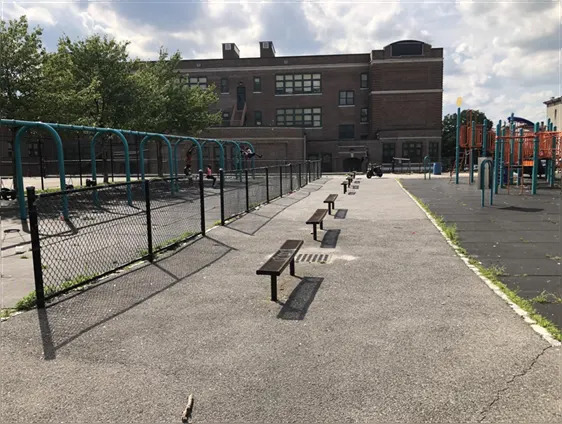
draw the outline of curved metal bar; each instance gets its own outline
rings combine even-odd
[[[98,139],[100,135],[107,133],[113,134],[117,136],[121,141],[123,145],[124,149],[125,172],[126,174],[126,182],[130,183],[130,160],[128,143],[124,135],[120,130],[112,129],[101,129],[97,132],[96,132],[90,143],[91,168],[92,174],[92,180],[97,183],[97,173],[95,151],[95,146]],[[127,185],[127,192],[128,204],[132,206],[132,194],[130,185]],[[97,191],[94,191],[95,194],[94,197],[97,205]]]
[[[191,141],[197,146],[198,150],[198,157],[199,169],[203,170],[203,164],[202,147],[198,140],[194,138],[190,137],[172,136],[179,139],[174,143],[173,152],[174,164],[175,176],[178,177],[177,166],[177,151],[179,144],[183,141]]]
[[[489,165],[490,175],[493,175],[494,165],[491,159],[486,159],[481,163],[479,172],[480,178],[481,200],[481,207],[484,207],[485,199],[485,183],[484,172],[486,165]],[[494,187],[496,183],[495,177],[491,188],[490,189],[490,206],[493,206],[493,201]]]
[[[255,149],[253,145],[250,142],[246,141],[240,141],[240,144],[246,144],[249,146],[251,151],[255,154]],[[251,161],[252,175],[255,176],[254,174],[255,166],[255,156],[256,155],[252,156]]]
[[[27,213],[25,203],[24,189],[21,154],[21,138],[30,128],[35,127],[46,129],[52,136],[56,144],[59,175],[60,189],[63,194],[62,199],[63,203],[62,208],[62,212],[65,219],[68,219],[68,199],[66,193],[66,181],[64,165],[64,156],[62,144],[62,141],[59,134],[49,125],[41,122],[37,122],[32,124],[25,124],[17,131],[14,143],[15,164],[16,168],[17,194],[20,216],[21,220],[27,220]]]
[[[140,161],[141,180],[144,181],[145,179],[144,164],[144,146],[146,142],[153,138],[159,138],[165,142],[168,148],[169,170],[170,178],[174,178],[174,172],[175,168],[173,160],[172,147],[170,142],[167,137],[161,134],[152,134],[150,135],[146,135],[141,141],[139,145]],[[174,191],[172,184],[172,192]]]
[[[209,142],[217,144],[219,147],[220,154],[219,159],[219,168],[224,169],[225,161],[225,154],[223,145],[217,140],[215,139],[205,139],[201,144],[201,148],[203,148],[206,143]]]

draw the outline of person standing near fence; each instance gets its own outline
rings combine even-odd
[[[211,165],[208,165],[206,171],[206,179],[212,179],[213,181],[212,186],[214,189],[216,181],[216,177],[213,175]]]

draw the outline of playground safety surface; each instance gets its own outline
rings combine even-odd
[[[549,344],[491,290],[459,258],[430,221],[392,177],[363,180],[354,196],[341,195],[341,176],[326,177],[223,226],[214,229],[174,253],[56,301],[45,310],[25,312],[1,323],[0,373],[2,377],[0,422],[179,423],[189,394],[194,394],[193,423],[345,423],[560,422],[560,348]],[[285,272],[279,280],[279,303],[269,301],[270,280],[254,273],[288,239],[304,239],[300,254],[330,254],[329,260],[296,263],[296,278]],[[330,193],[339,193],[335,208],[347,210],[344,219],[326,218],[316,243],[305,221]],[[329,247],[322,248],[323,235],[340,231]]]
[[[487,267],[494,265],[505,268],[505,275],[500,278],[509,288],[515,291],[523,298],[532,299],[544,292],[562,298],[561,266],[562,260],[561,223],[561,188],[550,189],[546,188],[539,189],[535,197],[527,193],[520,196],[518,188],[514,187],[509,195],[505,190],[494,196],[494,206],[489,206],[489,189],[485,193],[486,206],[481,208],[481,192],[473,185],[469,185],[467,179],[462,179],[461,184],[457,185],[444,179],[420,180],[407,179],[402,181],[405,188],[427,205],[432,212],[443,217],[447,223],[456,225],[461,247]],[[548,303],[534,303],[536,310],[562,328],[562,304],[553,301],[554,296],[547,296]]]

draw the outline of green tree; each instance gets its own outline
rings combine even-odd
[[[45,55],[45,51],[42,45],[42,30],[39,26],[30,31],[27,18],[23,16],[16,20],[0,21],[0,118],[27,120],[34,120],[40,117],[40,107],[38,99],[42,77],[42,66]],[[10,143],[14,152],[13,145],[17,128],[11,127],[11,138]],[[15,155],[13,155],[12,164],[12,170],[14,178],[14,189],[17,184],[15,177]]]
[[[220,112],[214,113],[210,112],[218,100],[218,96],[213,85],[204,90],[199,87],[189,87],[178,73],[179,63],[182,57],[178,51],[170,56],[165,50],[161,49],[159,59],[154,62],[137,62],[134,77],[136,89],[136,109],[131,122],[132,127],[145,131],[163,133],[198,135],[204,128],[221,123]],[[157,154],[158,174],[162,175],[163,171],[162,158],[162,142],[157,139]]]
[[[442,158],[451,158],[455,156],[456,140],[456,129],[457,113],[452,114],[448,114],[443,118],[442,127]],[[478,124],[482,124],[485,118],[487,120],[486,114],[477,110],[472,110],[472,119]],[[461,125],[467,123],[468,110],[461,110]],[[488,120],[487,126],[488,130],[493,129],[493,121]]]

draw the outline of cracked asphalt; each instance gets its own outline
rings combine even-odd
[[[371,180],[361,177],[355,196],[343,196],[340,184],[343,177],[331,176],[260,208],[225,226],[216,228],[176,252],[61,299],[43,311],[29,311],[1,323],[1,388],[0,423],[86,423],[179,423],[189,393],[194,395],[193,423],[273,423],[334,422],[379,423],[462,422],[557,423],[562,420],[560,396],[560,348],[549,345],[461,261],[424,214],[391,176]],[[279,280],[279,304],[269,301],[269,279],[254,273],[287,238],[305,240],[301,253],[330,255],[324,263],[296,263],[296,278],[285,272]],[[327,218],[316,242],[306,221],[330,193],[339,193],[335,209],[348,210],[344,219]]]

